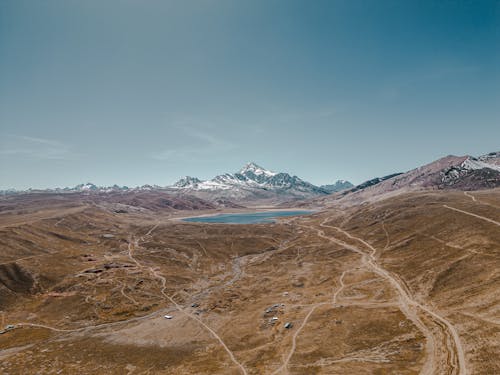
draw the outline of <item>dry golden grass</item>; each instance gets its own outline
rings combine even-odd
[[[466,194],[459,192],[413,193],[347,209],[333,209],[302,218],[282,220],[279,224],[253,225],[216,225],[181,223],[159,213],[118,214],[93,206],[64,207],[55,215],[52,208],[23,207],[26,213],[0,215],[0,309],[5,312],[5,324],[16,324],[16,329],[0,335],[0,372],[11,374],[41,373],[86,374],[268,374],[279,373],[302,374],[464,374],[500,374],[500,228],[493,222],[499,222],[500,190]],[[164,314],[174,315],[172,320],[163,319]],[[285,322],[292,322],[292,328],[284,329]]]

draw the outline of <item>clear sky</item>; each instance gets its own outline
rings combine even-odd
[[[377,176],[410,169],[445,155],[482,154],[500,149],[500,1],[308,0],[207,0],[199,1],[5,0],[0,2],[0,189],[11,188],[70,186],[89,181],[102,185],[170,184],[185,174],[208,179],[219,173],[236,171],[249,160],[271,169],[290,172],[318,185],[345,178],[355,183]]]

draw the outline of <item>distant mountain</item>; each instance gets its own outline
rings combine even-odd
[[[202,182],[200,179],[194,177],[186,176],[175,183],[173,186],[179,188],[185,188],[192,187]]]
[[[235,173],[227,173],[219,175],[209,180],[203,181],[197,178],[188,176],[181,179],[172,186],[172,188],[181,190],[186,193],[210,200],[225,199],[229,199],[233,201],[266,201],[274,202],[310,198],[329,194],[331,190],[316,186],[297,177],[284,172],[276,172],[268,170],[252,162],[246,164],[242,169]],[[342,181],[330,186],[336,186],[337,189],[341,189],[341,186],[353,186],[348,181]]]
[[[500,187],[500,152],[493,152],[479,157],[467,156],[456,156],[450,155],[404,173],[397,173],[382,177],[372,179],[354,187],[314,201],[317,203],[326,204],[335,202],[342,203],[354,204],[370,200],[379,199],[404,192],[439,189],[476,190]]]
[[[493,152],[486,155],[483,155],[476,158],[469,156],[458,165],[453,165],[441,171],[440,174],[441,186],[445,188],[459,188],[465,190],[474,190],[484,188],[496,187],[500,185],[500,152]]]
[[[319,187],[287,173],[270,171],[254,163],[247,163],[242,169],[235,173],[227,173],[219,175],[210,180],[203,181],[198,178],[189,176],[184,177],[171,186],[162,187],[157,185],[146,185],[130,188],[126,186],[98,186],[90,182],[70,187],[47,189],[31,189],[20,191],[13,189],[0,191],[0,195],[7,195],[29,193],[78,193],[89,194],[134,193],[146,191],[161,191],[176,194],[191,195],[214,203],[218,206],[235,207],[239,205],[234,201],[258,201],[262,203],[271,203],[322,196],[352,186],[348,181],[340,180],[334,184]]]
[[[366,181],[358,185],[352,187],[348,192],[352,192],[365,189],[366,188],[376,185],[386,180],[390,179],[399,175],[404,174],[400,172],[399,173],[395,173],[381,177],[377,177]]]
[[[137,187],[131,188],[124,186],[113,185],[111,186],[98,186],[90,182],[83,184],[79,184],[73,187],[69,187],[48,189],[34,189],[20,190],[12,189],[0,191],[0,195],[5,195],[27,193],[73,193],[77,192],[86,193],[107,193],[118,192],[137,191],[141,191],[154,190],[161,189],[161,187],[156,185],[145,185]]]
[[[340,191],[354,187],[354,186],[351,182],[344,180],[338,180],[333,184],[320,186],[320,188],[328,192],[328,193],[332,193]]]
[[[332,192],[353,185],[341,179],[334,184],[323,187],[316,186],[297,177],[284,172],[274,172],[266,169],[254,163],[248,163],[236,173],[225,173],[204,181],[198,178],[189,176],[182,178],[171,186],[146,185],[131,187],[115,185],[109,186],[99,186],[90,182],[69,187],[50,189],[29,189],[24,191],[10,190],[0,191],[0,195],[8,196],[27,193],[37,195],[42,199],[52,194],[64,195],[66,199],[98,204],[119,212],[140,209],[158,210],[171,209],[177,210],[227,208],[241,208],[247,205],[265,205],[325,196]]]

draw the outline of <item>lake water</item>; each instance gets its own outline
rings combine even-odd
[[[272,223],[274,218],[292,216],[311,214],[314,211],[265,211],[267,212],[244,213],[226,214],[222,214],[210,216],[184,218],[183,221],[192,222],[215,223],[238,224]]]

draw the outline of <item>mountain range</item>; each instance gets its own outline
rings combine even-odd
[[[181,179],[171,186],[145,185],[133,188],[115,185],[104,187],[100,187],[92,183],[80,184],[72,188],[62,188],[42,190],[29,190],[24,192],[52,192],[63,193],[67,192],[94,193],[138,192],[149,191],[163,191],[175,194],[190,195],[213,202],[219,203],[231,200],[242,202],[256,201],[272,203],[322,196],[354,186],[349,181],[339,180],[332,185],[317,186],[284,172],[274,172],[266,169],[250,161],[242,169],[235,173],[225,173],[204,181],[194,177],[187,176]],[[4,194],[16,192],[14,191],[3,191]]]
[[[24,193],[45,194],[78,193],[78,199],[95,202],[112,202],[115,206],[122,203],[128,206],[141,207],[149,209],[185,209],[236,208],[244,206],[272,205],[277,204],[293,206],[298,205],[312,205],[355,204],[366,201],[375,200],[408,191],[453,189],[466,191],[500,187],[500,152],[492,152],[478,157],[450,155],[403,173],[394,173],[386,176],[373,178],[354,187],[349,181],[339,180],[333,184],[317,186],[284,172],[275,172],[264,168],[254,163],[248,163],[237,172],[218,175],[208,180],[187,176],[181,179],[171,186],[145,185],[133,188],[115,185],[107,187],[100,187],[91,183],[81,184],[71,188],[59,188],[55,189],[18,191],[13,190],[1,191],[0,195],[8,195]]]
[[[449,155],[404,173],[395,173],[387,176],[374,178],[354,187],[346,189],[328,196],[315,199],[305,204],[313,203],[317,205],[354,204],[386,198],[400,193],[427,190],[448,190],[452,189],[466,191],[480,190],[500,187],[500,152],[492,152],[478,157],[468,156],[457,156]]]
[[[326,195],[353,186],[350,182],[341,179],[332,185],[316,186],[297,177],[284,172],[275,172],[271,171],[252,162],[246,164],[242,169],[235,173],[226,173],[215,177],[209,180],[203,181],[195,177],[186,176],[175,183],[173,187],[184,193],[189,194],[206,199],[229,199],[237,201],[244,201],[265,200],[275,202],[303,199]]]

